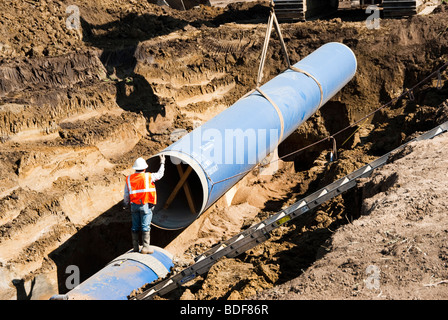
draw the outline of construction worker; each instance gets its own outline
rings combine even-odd
[[[126,177],[126,180],[124,194],[124,206],[128,207],[130,203],[132,218],[132,228],[131,226],[133,248],[134,252],[139,252],[139,232],[142,231],[142,238],[143,246],[141,252],[143,254],[150,254],[154,251],[149,247],[150,239],[150,226],[153,214],[152,210],[156,203],[157,199],[156,190],[154,182],[161,179],[164,174],[165,155],[160,155],[160,169],[155,173],[144,172],[148,167],[145,159],[141,158],[136,159],[132,168],[136,171],[132,174]]]

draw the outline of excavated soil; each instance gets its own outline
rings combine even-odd
[[[47,299],[54,294],[67,292],[67,266],[77,265],[81,272],[81,281],[130,248],[130,216],[121,206],[125,176],[137,156],[149,157],[170,144],[176,129],[191,130],[231,105],[255,86],[269,9],[266,3],[242,3],[216,7],[200,6],[184,12],[141,1],[116,0],[70,1],[4,1],[0,5],[0,257],[0,299]],[[274,231],[270,240],[236,258],[220,260],[208,273],[160,299],[445,299],[447,273],[446,186],[446,136],[411,144],[388,165],[360,183],[358,187]],[[329,41],[343,42],[355,52],[359,67],[355,78],[279,147],[280,169],[270,177],[250,173],[228,194],[185,230],[167,232],[153,227],[152,242],[172,252],[176,258],[176,271],[189,265],[195,256],[211,246],[399,146],[417,134],[448,120],[448,85],[446,72],[429,80],[413,92],[414,99],[401,99],[335,137],[338,148],[337,160],[330,163],[326,160],[332,144],[323,143],[292,156],[284,156],[347,127],[417,83],[448,60],[448,6],[442,5],[431,14],[398,19],[381,19],[379,29],[367,29],[365,22],[366,14],[361,10],[340,11],[333,16],[316,20],[282,25],[282,32],[292,61],[297,61]],[[265,82],[281,72],[285,66],[278,37],[273,35],[264,72]],[[82,31],[67,29],[68,5],[77,5],[80,10]]]
[[[448,203],[445,195],[447,188],[446,174],[447,160],[444,155],[447,150],[448,135],[444,134],[429,141],[412,143],[393,157],[393,161],[377,171],[369,179],[361,179],[359,185],[362,195],[361,217],[338,229],[322,246],[325,256],[317,260],[298,277],[278,286],[257,294],[252,298],[259,299],[413,299],[448,299],[446,287],[448,274],[446,237],[448,232],[446,210]]]

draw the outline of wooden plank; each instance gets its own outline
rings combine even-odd
[[[168,198],[163,208],[166,209],[169,207],[179,191],[182,186],[183,186],[191,172],[192,172],[192,168],[189,166],[177,184]]]
[[[187,181],[186,181],[183,186],[184,191],[186,195],[188,203],[191,213],[195,214],[196,212],[193,199],[192,197],[191,190]],[[183,170],[180,164],[179,164],[176,166],[180,177],[182,177],[184,174]]]

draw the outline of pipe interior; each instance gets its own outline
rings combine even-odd
[[[176,166],[180,165],[184,174],[190,165],[173,156],[166,155],[165,168],[165,172],[162,179],[155,182],[157,193],[157,203],[153,211],[153,215],[152,224],[162,229],[174,230],[184,228],[191,224],[199,215],[202,211],[204,200],[204,186],[198,174],[197,170],[193,168],[186,181],[185,185],[188,185],[195,210],[192,212],[189,205],[184,187],[181,187],[168,208],[164,208],[167,201],[173,191],[180,180],[180,176]],[[157,155],[147,161],[148,165],[147,171],[156,173],[160,166],[160,160]]]

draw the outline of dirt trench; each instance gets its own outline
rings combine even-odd
[[[175,129],[191,130],[231,105],[254,86],[269,9],[264,3],[233,4],[226,8],[201,7],[182,12],[148,3],[124,1],[60,1],[3,3],[1,32],[5,36],[0,49],[0,173],[0,298],[5,299],[47,299],[53,294],[66,292],[67,266],[76,265],[81,269],[81,282],[130,247],[130,218],[121,206],[124,178],[137,156],[148,157],[169,145]],[[235,193],[223,198],[187,229],[171,233],[153,228],[153,243],[175,253],[178,268],[188,265],[196,254],[315,190],[350,172],[401,144],[416,132],[427,130],[446,118],[447,76],[442,72],[440,90],[436,89],[437,77],[414,92],[415,100],[403,99],[336,137],[338,148],[338,161],[328,163],[329,142],[284,159],[278,172],[268,180],[251,173],[234,189]],[[382,21],[380,30],[367,29],[360,12],[342,12],[328,19],[281,25],[292,61],[299,60],[326,42],[339,41],[352,48],[358,59],[358,73],[349,84],[279,147],[279,157],[326,137],[356,121],[417,82],[446,61],[448,51],[446,6],[442,6],[431,15]],[[362,195],[356,190],[333,200],[311,214],[275,231],[270,241],[235,259],[226,259],[215,265],[205,277],[183,287],[163,299],[244,299],[294,279],[326,253],[327,243],[337,228],[359,218],[363,202]],[[272,78],[285,68],[278,37],[274,36],[269,51],[264,80]],[[65,29],[66,8],[71,3],[80,7],[82,32]]]

